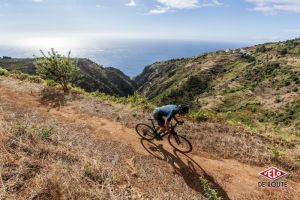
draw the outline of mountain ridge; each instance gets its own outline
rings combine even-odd
[[[220,117],[238,125],[244,125],[253,131],[258,132],[278,132],[283,135],[287,132],[300,135],[300,95],[299,91],[300,85],[300,38],[283,42],[269,43],[257,45],[251,47],[206,53],[200,56],[159,62],[147,66],[141,74],[133,79],[137,84],[139,92],[145,97],[159,105],[170,103],[176,104],[181,103],[190,104],[194,109],[198,111],[199,119],[214,118]]]

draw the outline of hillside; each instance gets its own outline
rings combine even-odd
[[[126,96],[134,93],[136,88],[135,84],[131,79],[118,69],[112,68],[105,68],[95,63],[88,59],[76,59],[76,62],[81,72],[80,77],[74,81],[74,85],[82,88],[89,92],[94,91],[98,91],[117,96]],[[9,59],[0,59],[0,67],[4,68],[10,71],[14,70],[24,72],[22,73],[35,74],[36,69],[35,64],[35,59],[14,59],[16,58]]]
[[[196,57],[180,59],[158,62],[146,67],[143,72],[134,79],[138,86],[138,91],[151,100],[158,104],[175,103],[190,103],[196,110],[200,109],[199,116],[200,119],[214,118],[224,118],[231,123],[244,126],[252,130],[264,133],[271,133],[275,132],[285,139],[291,140],[295,139],[294,135],[300,136],[300,40],[296,39],[283,42],[263,44],[248,48],[226,51],[221,51],[209,53]]]
[[[188,154],[181,153],[172,149],[167,140],[161,141],[149,141],[141,139],[134,130],[135,125],[140,122],[146,122],[150,114],[147,110],[135,109],[135,105],[113,104],[95,97],[69,94],[61,97],[62,93],[50,90],[44,85],[15,79],[10,77],[0,76],[0,157],[1,161],[0,172],[0,199],[153,199],[157,200],[172,199],[181,199],[185,200],[196,199],[282,199],[295,200],[300,198],[299,155],[299,144],[290,143],[251,134],[240,129],[222,122],[209,122],[195,123],[187,121],[183,127],[178,129],[179,134],[187,136],[193,144],[193,152]],[[275,165],[289,172],[288,183],[288,189],[273,189],[261,188],[257,186],[258,181],[264,181],[256,175],[271,165]],[[56,104],[57,99],[64,103]],[[282,149],[286,151],[281,155]]]

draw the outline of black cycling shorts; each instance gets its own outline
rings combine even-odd
[[[157,122],[160,127],[164,127],[165,125],[165,121],[163,117],[163,115],[158,112],[155,112],[153,115],[154,118]]]

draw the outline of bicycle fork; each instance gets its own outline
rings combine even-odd
[[[181,144],[181,143],[178,136],[177,137],[177,133],[173,133],[173,135],[175,138],[176,143],[179,145]]]

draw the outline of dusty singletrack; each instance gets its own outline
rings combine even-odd
[[[196,190],[197,184],[194,183],[193,176],[201,174],[213,184],[224,199],[263,199],[267,198],[276,199],[284,199],[288,193],[300,193],[300,183],[294,182],[288,179],[288,188],[284,189],[258,188],[258,182],[265,180],[258,177],[258,173],[266,169],[265,167],[260,167],[248,165],[232,159],[215,159],[214,156],[206,153],[192,151],[191,153],[185,154],[175,151],[169,144],[165,138],[164,141],[149,141],[141,139],[136,133],[134,129],[126,127],[119,122],[113,121],[104,116],[100,117],[81,112],[70,102],[70,103],[57,109],[51,109],[47,106],[41,103],[40,97],[29,92],[18,91],[0,82],[0,102],[10,103],[22,107],[27,107],[31,109],[35,109],[42,113],[65,123],[87,124],[91,129],[97,138],[104,140],[111,140],[128,145],[138,154],[149,156],[154,156],[158,159],[166,162],[170,164],[170,170],[181,174],[188,186]]]

